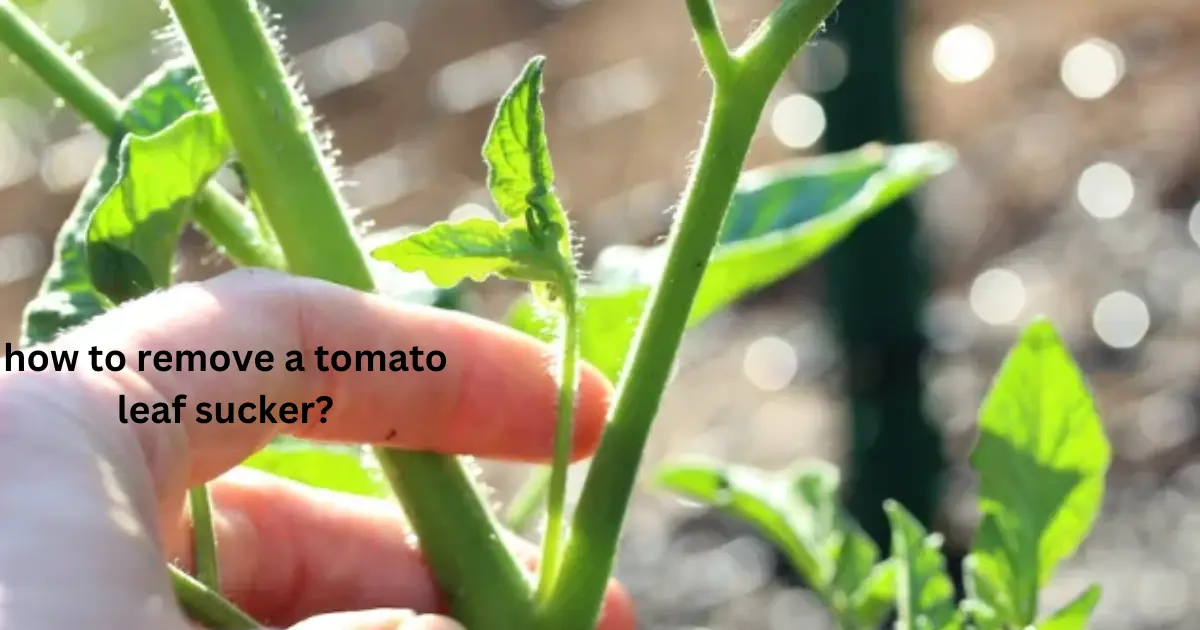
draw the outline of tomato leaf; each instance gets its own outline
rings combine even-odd
[[[180,236],[196,196],[233,152],[232,144],[217,111],[193,111],[185,114],[165,129],[151,135],[128,134],[120,144],[120,162],[117,181],[95,208],[89,225],[87,254],[94,285],[116,304],[171,286],[172,267]]]
[[[1101,596],[1101,589],[1099,585],[1092,585],[1072,601],[1045,619],[1036,624],[1036,630],[1084,630]]]
[[[125,99],[122,120],[124,130],[109,139],[105,155],[88,180],[77,203],[59,231],[55,241],[53,259],[37,294],[23,312],[22,345],[49,342],[63,332],[83,324],[111,307],[111,302],[93,285],[86,256],[88,227],[94,212],[118,179],[121,145],[129,131],[147,135],[161,131],[185,114],[198,108],[202,92],[199,73],[193,65],[173,60],[150,75]]]
[[[943,172],[953,165],[954,155],[948,147],[935,143],[920,143],[890,146],[873,143],[856,150],[814,157],[794,159],[744,173],[740,179],[725,220],[720,238],[720,244],[733,243],[794,226],[816,218],[830,209],[843,206],[882,172],[901,173]],[[879,203],[886,206],[907,192],[906,188],[896,188],[885,194]]]
[[[812,262],[880,210],[948,168],[953,162],[953,153],[941,144],[925,143],[882,149],[877,146],[745,173],[732,202],[731,215],[726,219],[725,242],[714,250],[691,310],[688,326],[693,326],[752,292],[768,286]],[[602,252],[592,272],[593,280],[582,288],[581,355],[613,380],[619,379],[638,319],[665,262],[666,246],[650,247],[615,246]],[[553,329],[540,320],[532,298],[517,302],[508,316],[509,326],[546,340]]]
[[[898,565],[894,559],[888,558],[873,566],[871,571],[852,593],[848,608],[851,618],[855,623],[847,624],[848,627],[877,628],[884,623],[887,616],[893,611],[896,592],[896,573]]]
[[[500,212],[512,220],[524,217],[532,198],[536,199],[549,194],[554,184],[554,174],[544,128],[544,113],[540,101],[543,79],[544,57],[539,56],[530,60],[519,77],[500,100],[483,146],[482,155],[488,167],[487,184]],[[554,218],[560,224],[565,222],[560,210]]]
[[[374,249],[371,256],[409,272],[423,272],[439,287],[452,287],[466,279],[481,282],[492,276],[535,283],[535,288],[552,287],[574,275],[569,225],[560,203],[553,192],[554,175],[544,128],[544,115],[540,101],[544,57],[534,57],[500,101],[485,141],[482,154],[488,168],[488,186],[498,208],[507,219],[503,222],[477,218],[456,222],[440,222],[391,244]]]
[[[720,509],[753,525],[783,550],[796,570],[850,627],[865,627],[880,622],[889,612],[892,598],[891,585],[886,584],[891,569],[877,564],[879,549],[845,511],[838,500],[839,474],[835,467],[824,462],[804,462],[781,472],[771,473],[751,468],[694,461],[669,464],[659,470],[658,482],[675,493]]]
[[[321,444],[290,438],[278,438],[245,461],[242,465],[315,487],[368,497],[383,498],[391,495],[386,481],[364,448],[356,446]]]
[[[473,217],[459,222],[440,222],[373,251],[373,258],[391,263],[401,270],[409,272],[423,271],[435,285],[450,288],[465,279],[482,281],[492,276],[534,282],[550,282],[557,279],[557,258],[535,242],[527,229],[518,222],[501,223],[488,219]]]
[[[897,630],[960,630],[963,626],[962,614],[956,609],[954,587],[945,569],[945,558],[941,552],[942,538],[936,534],[928,534],[920,522],[896,501],[888,500],[884,505],[892,530],[892,557],[897,562],[896,580]]]
[[[972,545],[971,597],[989,605],[1003,624],[1025,626],[1033,623],[1038,609],[1038,592],[1048,581],[1059,562],[1073,553],[1091,530],[1102,503],[1105,477],[1112,451],[1082,375],[1051,324],[1043,319],[1028,325],[1005,360],[980,410],[980,433],[970,461],[979,475],[979,506],[983,519]]]

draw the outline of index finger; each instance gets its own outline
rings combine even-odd
[[[173,401],[178,394],[186,395],[185,420],[179,426],[187,438],[188,485],[206,481],[239,463],[282,431],[310,440],[362,443],[520,461],[544,461],[552,457],[557,394],[548,346],[498,324],[465,314],[405,304],[326,282],[260,270],[240,270],[206,282],[182,285],[128,304],[55,344],[121,351],[134,368],[141,352],[211,351],[270,351],[275,358],[271,371],[157,371],[149,360],[144,371],[107,372],[116,385],[108,392],[112,405],[104,413],[116,414],[119,393],[131,402]],[[199,403],[312,402],[325,395],[334,401],[322,423],[312,411],[307,424],[201,423],[190,421]],[[415,346],[427,354],[436,349],[445,357],[444,368],[402,371],[341,371],[318,368],[314,351],[411,351]],[[598,370],[583,368],[576,406],[573,457],[579,458],[593,451],[602,431],[611,387]],[[153,472],[160,472],[181,459],[169,425],[135,425]],[[301,352],[303,371],[289,371],[284,364],[290,350]]]

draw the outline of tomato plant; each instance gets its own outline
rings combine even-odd
[[[23,344],[39,344],[124,302],[174,283],[172,264],[183,228],[192,223],[237,265],[284,270],[376,293],[392,268],[429,280],[396,298],[444,306],[446,289],[496,276],[526,282],[530,291],[507,316],[510,326],[548,342],[554,353],[559,385],[555,462],[534,476],[507,513],[508,525],[520,529],[545,505],[547,523],[536,581],[518,566],[500,533],[503,523],[483,498],[479,480],[455,457],[382,448],[370,450],[279,439],[245,464],[315,485],[400,501],[457,618],[474,630],[589,630],[596,621],[643,450],[685,331],[708,316],[809,263],[875,213],[951,166],[955,154],[940,143],[878,146],[742,172],[743,164],[769,94],[785,69],[837,5],[837,0],[786,0],[736,49],[726,43],[710,0],[687,0],[686,5],[714,89],[699,149],[669,237],[662,246],[609,248],[591,270],[579,269],[571,218],[558,197],[540,97],[547,60],[532,58],[499,102],[482,150],[491,194],[502,218],[441,222],[368,252],[349,221],[328,149],[314,131],[301,87],[288,73],[275,32],[253,0],[211,3],[170,0],[165,5],[186,55],[166,64],[123,99],[116,98],[7,0],[0,0],[0,40],[108,139],[108,149],[56,239],[54,262],[25,314]],[[753,523],[781,547],[846,630],[878,626],[894,611],[904,629],[1003,628],[1070,630],[1084,627],[1100,593],[1094,586],[1061,611],[1040,617],[1038,591],[1089,532],[1102,499],[1110,449],[1082,377],[1051,325],[1040,320],[1028,326],[1009,355],[980,411],[980,436],[971,461],[980,475],[982,523],[968,559],[968,598],[956,604],[938,544],[898,503],[887,504],[894,547],[887,559],[837,503],[838,474],[827,464],[805,463],[774,473],[701,461],[673,462],[658,473],[664,488],[731,512]],[[208,491],[198,486],[189,497],[196,530],[196,575],[168,566],[180,604],[196,621],[217,629],[257,628],[258,624],[219,595]],[[579,361],[588,361],[619,384],[609,421],[573,512],[564,501]],[[216,183],[215,173],[232,164],[246,193],[239,199]]]

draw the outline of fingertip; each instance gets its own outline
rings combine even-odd
[[[608,585],[599,621],[597,625],[597,630],[635,630],[637,626],[636,617],[636,608],[632,598],[626,589],[617,580],[611,579]]]

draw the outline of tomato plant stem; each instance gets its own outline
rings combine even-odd
[[[713,74],[716,84],[696,166],[683,193],[680,212],[669,237],[666,265],[653,289],[635,337],[623,377],[619,384],[611,419],[589,471],[573,521],[558,580],[545,605],[539,611],[539,627],[548,630],[591,630],[595,625],[611,573],[629,501],[648,435],[658,410],[698,288],[717,240],[749,147],[769,95],[786,67],[836,6],[839,0],[785,0],[733,57],[727,72]],[[688,3],[698,30],[705,30],[712,11],[696,11],[697,0]],[[701,48],[707,46],[701,33]]]
[[[278,50],[253,0],[231,0],[217,4],[187,0],[169,0],[172,15],[186,39],[230,133],[238,155],[293,273],[323,279],[368,292],[375,292],[374,280],[312,126],[301,97],[292,87]],[[473,629],[502,630],[530,628],[533,611],[530,583],[501,538],[487,505],[458,458],[429,453],[410,453],[376,447],[376,455],[391,486],[405,510],[431,566],[460,621]]]
[[[0,0],[0,41],[29,66],[54,92],[65,100],[85,119],[89,121],[105,136],[111,136],[121,131],[120,119],[121,103],[98,79],[83,70],[74,59],[44,32],[10,0]]]
[[[195,573],[198,580],[210,589],[220,592],[219,571],[215,531],[213,525],[210,493],[207,484],[200,484],[189,491],[189,506],[193,531],[194,561]]]
[[[546,466],[537,466],[510,501],[505,512],[504,520],[505,526],[518,533],[522,532],[528,528],[541,507],[546,496],[552,473],[552,467]]]
[[[369,291],[374,289],[372,278],[338,194],[302,101],[288,83],[287,74],[270,40],[261,16],[251,0],[239,0],[221,4],[221,11],[207,3],[172,0],[168,3],[222,116],[243,167],[285,253],[291,271]]]
[[[0,0],[0,41],[41,78],[50,88],[109,140],[126,132],[121,120],[123,105],[121,100],[54,42],[9,0]],[[242,265],[283,269],[285,264],[279,251],[264,240],[256,229],[253,214],[215,182],[208,185],[194,207],[194,217],[198,228],[212,241],[220,245],[231,259]]]
[[[575,276],[572,269],[562,287],[563,316],[562,346],[554,461],[550,473],[546,533],[542,543],[542,558],[539,568],[538,599],[544,599],[553,587],[561,562],[563,531],[565,516],[565,501],[573,433],[574,415],[578,382],[577,373],[579,349],[578,297]]]
[[[711,0],[687,0],[686,4],[701,53],[715,83],[719,84],[724,81],[731,70],[732,59],[724,38]]]
[[[176,596],[181,606],[190,618],[210,628],[225,630],[257,630],[261,626],[255,620],[200,582],[173,566],[169,566],[169,572]]]

